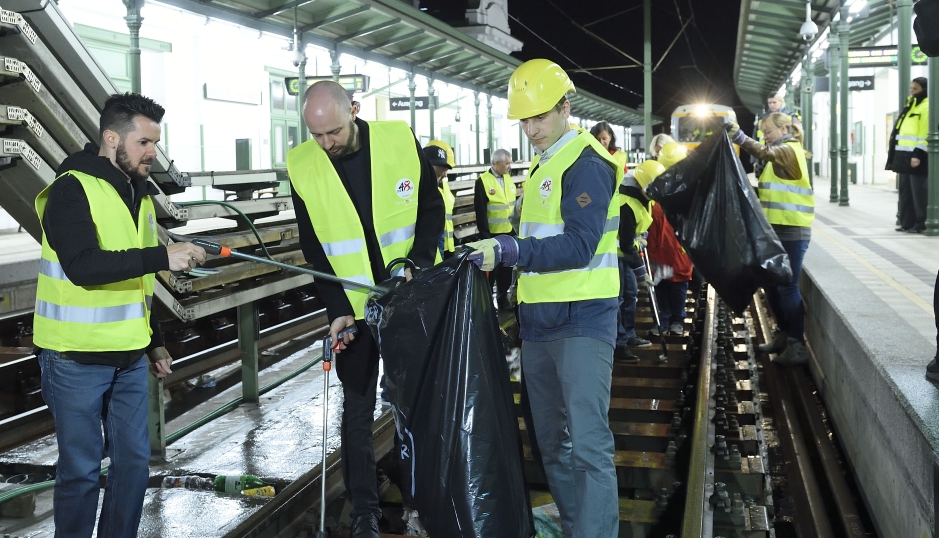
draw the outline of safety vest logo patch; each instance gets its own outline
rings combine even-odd
[[[539,192],[542,198],[547,199],[551,195],[552,189],[552,183],[553,183],[551,178],[545,178],[541,183],[539,188]]]
[[[414,185],[411,179],[403,178],[398,181],[396,185],[395,191],[398,197],[404,199],[409,199],[414,193]]]

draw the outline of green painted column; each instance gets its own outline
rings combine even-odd
[[[643,94],[644,150],[647,156],[651,156],[650,142],[652,138],[651,113],[652,115],[652,41],[651,8],[651,0],[643,0],[644,41],[643,50],[643,73],[644,71]]]
[[[474,94],[475,116],[476,151],[476,164],[480,164],[482,160],[481,156],[480,137],[480,115],[479,110],[480,104],[479,91],[475,89]]]
[[[487,116],[487,146],[491,155],[495,151],[494,144],[494,124],[492,110],[491,94],[487,94],[486,98]]]
[[[912,20],[912,10],[913,0],[897,0],[897,7],[898,39],[898,51],[906,51],[898,54],[898,74],[899,94],[898,111],[902,111],[906,104],[907,98],[909,95],[909,88],[911,81],[911,69],[912,59],[909,52],[912,48],[911,36]]]
[[[850,43],[850,26],[847,22],[849,14],[848,8],[841,8],[841,21],[838,25],[838,33],[840,45],[840,74],[839,78],[840,88],[840,156],[841,164],[839,206],[849,206],[848,186],[849,182],[848,177],[849,173],[848,158],[849,146],[849,60],[848,56]]]
[[[814,122],[813,113],[814,81],[814,65],[810,58],[808,49],[806,55],[803,59],[802,68],[803,72],[802,79],[802,123],[804,135],[804,147],[809,153],[813,153],[813,126]],[[814,185],[814,168],[812,160],[814,157],[807,156],[807,161],[808,173],[810,184]]]
[[[939,58],[929,58],[928,63],[929,80],[938,82],[928,85],[928,116],[931,120],[929,133],[927,137],[928,155],[928,197],[926,231],[926,235],[939,235],[939,123],[932,118],[939,118]]]
[[[144,0],[122,0],[127,10],[127,14],[124,18],[129,30],[130,42],[129,55],[130,67],[131,89],[133,93],[141,94],[141,55],[139,34],[143,19],[140,12],[144,4]]]
[[[258,345],[259,331],[259,313],[257,303],[253,302],[237,306],[238,335],[241,354],[243,395],[245,403],[259,403],[260,390],[259,381]]]
[[[331,64],[330,69],[331,69],[332,77],[334,82],[338,82],[341,71],[340,54],[336,48],[330,51]]]
[[[831,188],[829,202],[838,202],[839,156],[838,148],[839,144],[838,133],[838,63],[840,56],[840,41],[837,34],[833,31],[829,36],[829,78],[830,100],[830,131],[829,135],[830,177]]]
[[[415,100],[416,84],[414,72],[407,73],[409,94],[410,124],[412,131],[416,134],[416,119]]]
[[[435,134],[434,115],[435,117],[435,103],[434,96],[435,98],[434,78],[428,78],[428,93],[429,129],[430,133],[429,136],[430,140],[436,139]]]

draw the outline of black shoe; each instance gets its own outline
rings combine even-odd
[[[630,347],[639,348],[646,348],[651,347],[652,343],[648,340],[642,338],[636,337],[630,337],[626,342],[626,346]]]
[[[939,381],[939,364],[937,364],[937,360],[933,359],[928,365],[926,369],[926,377],[931,380]]]
[[[375,514],[366,514],[368,515],[359,516],[353,519],[351,527],[351,538],[379,538],[378,521],[378,516]]]
[[[901,226],[896,228],[895,227],[895,231],[900,232],[906,232],[910,231],[910,228],[906,228]]]
[[[908,233],[912,233],[917,234],[925,232],[925,228],[914,227],[905,231]]]
[[[629,351],[628,347],[619,345],[615,348],[613,357],[615,363],[624,364],[635,364],[639,362],[640,358]]]
[[[788,336],[784,331],[776,330],[772,340],[766,343],[757,345],[758,351],[764,353],[771,353],[775,354],[782,353],[786,348],[788,344]]]

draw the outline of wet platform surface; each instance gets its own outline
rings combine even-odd
[[[934,519],[933,466],[939,462],[939,386],[925,378],[925,367],[936,353],[936,327],[932,304],[934,285],[939,264],[939,237],[896,232],[897,191],[881,186],[851,186],[849,207],[829,202],[828,178],[816,178],[816,215],[811,243],[806,254],[801,286],[806,306],[806,338],[816,357],[809,367],[836,428],[836,432],[863,491],[881,537],[933,536]]]
[[[317,365],[261,397],[260,405],[244,404],[168,446],[167,462],[150,462],[151,485],[156,485],[162,476],[190,474],[212,475],[225,474],[253,474],[276,485],[285,485],[319,464],[322,458],[323,392],[322,369]],[[146,493],[139,537],[183,536],[223,536],[254,513],[267,499],[228,495],[202,491],[150,488]],[[53,535],[51,512],[52,491],[48,490],[37,495],[35,512],[32,518],[0,518],[0,534],[35,537]],[[28,466],[53,466],[58,458],[55,436],[48,436],[0,456],[0,463]],[[167,423],[167,432],[176,431],[240,395],[241,387],[237,385],[216,395],[207,402]],[[321,354],[318,342],[261,372],[261,386],[281,377]],[[338,449],[342,398],[341,387],[334,372],[330,380],[328,453]],[[376,418],[382,413],[380,404],[376,404]]]

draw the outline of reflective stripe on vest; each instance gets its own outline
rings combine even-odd
[[[445,211],[444,242],[444,250],[448,252],[455,252],[453,212],[455,197],[450,189],[447,177],[443,179],[438,189],[440,191],[444,201]]]
[[[355,207],[332,162],[324,150],[312,139],[290,150],[287,155],[287,166],[292,186],[304,202],[312,225],[337,276],[369,285],[374,284],[365,235]],[[407,124],[400,121],[369,122],[369,146],[371,173],[372,211],[376,237],[379,243],[383,263],[409,255],[414,242],[421,169],[414,136]],[[357,319],[363,319],[368,290],[360,288],[343,287]],[[393,273],[402,273],[404,269],[400,267]]]
[[[607,216],[601,238],[594,255],[587,265],[578,268],[554,271],[534,272],[521,270],[518,281],[518,295],[521,303],[565,302],[618,297],[619,291],[619,273],[616,252],[616,240],[619,224],[619,206],[613,192],[607,209]],[[564,222],[561,214],[562,176],[589,146],[615,170],[615,186],[619,185],[623,177],[623,170],[593,136],[584,130],[575,138],[562,147],[548,162],[540,166],[536,157],[532,164],[526,183],[527,196],[523,198],[519,238],[532,237],[541,240],[564,233]]]
[[[905,115],[901,118],[896,138],[895,150],[908,152],[918,149],[928,152],[927,145],[926,136],[928,132],[928,98],[924,98],[915,106],[910,107]],[[908,104],[914,97],[908,97]]]
[[[758,186],[759,198],[764,212],[770,224],[807,227],[814,221],[814,194],[807,176],[807,168],[804,150],[798,142],[793,140],[785,143],[795,151],[801,177],[797,180],[784,180],[775,175],[772,163],[768,162],[759,180]]]
[[[34,342],[39,347],[59,351],[76,351],[95,352],[140,350],[146,348],[151,341],[150,312],[156,275],[150,274],[113,283],[90,286],[77,286],[70,281],[43,231],[40,269],[37,281],[37,298],[34,319]],[[97,230],[99,246],[102,250],[114,251],[147,248],[159,245],[154,207],[149,196],[142,197],[136,225],[121,196],[108,181],[75,171],[68,171],[65,175],[72,175],[80,182],[88,200],[91,216]],[[41,222],[51,185],[37,196],[35,206]]]
[[[501,186],[491,170],[487,170],[480,177],[488,198],[487,211],[487,220],[490,232],[494,234],[507,233],[512,232],[512,226],[510,220],[511,213],[516,199],[516,187],[509,174],[502,175],[503,182]]]

